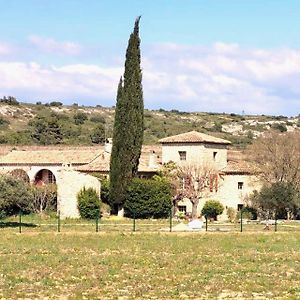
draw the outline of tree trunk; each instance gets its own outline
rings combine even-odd
[[[197,210],[199,202],[199,199],[191,199],[192,207],[192,219],[197,219]]]

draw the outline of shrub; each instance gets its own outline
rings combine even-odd
[[[87,113],[81,112],[76,112],[78,113],[74,114],[73,119],[74,117],[74,123],[77,125],[84,124],[84,123],[88,118],[86,114]]]
[[[110,203],[109,194],[109,180],[105,178],[101,180],[101,199],[104,203],[108,204],[112,204]]]
[[[106,122],[105,118],[103,118],[105,117],[99,114],[96,115],[92,116],[90,119],[90,121],[96,123],[100,123],[105,124]]]
[[[17,214],[21,209],[23,213],[28,213],[32,212],[32,207],[33,195],[29,184],[26,183],[22,180],[17,179],[10,175],[0,175],[0,213],[1,217],[9,216],[12,215]]]
[[[87,188],[86,190],[85,186],[77,195],[78,205],[78,209],[81,217],[83,218],[90,219],[94,219],[99,215],[101,203],[98,195],[95,189],[91,188]]]
[[[164,218],[168,217],[171,209],[171,187],[169,183],[165,181],[158,181],[151,179],[134,179],[128,188],[126,196],[126,200],[124,206],[125,216],[129,217],[133,217],[135,215],[136,218]]]
[[[231,207],[228,207],[227,210],[227,216],[230,222],[233,223],[235,221],[237,213],[235,209]]]
[[[279,123],[274,123],[273,125],[272,123],[272,128],[281,132],[286,132],[287,130],[287,128],[285,124]]]
[[[105,142],[105,129],[103,125],[101,124],[100,124],[93,129],[90,135],[90,136],[92,143],[99,144],[104,144]]]
[[[206,201],[202,209],[201,213],[209,218],[214,218],[212,219],[217,220],[217,216],[223,213],[224,208],[222,204],[219,201],[215,200],[210,200]]]
[[[58,101],[53,101],[49,103],[50,106],[59,107],[63,105],[63,103]]]

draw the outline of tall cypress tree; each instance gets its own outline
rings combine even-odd
[[[113,143],[110,164],[110,198],[114,206],[122,207],[124,203],[126,194],[126,189],[132,178],[137,174],[140,155],[143,141],[144,121],[144,109],[142,83],[142,74],[140,64],[141,60],[140,53],[139,22],[141,17],[138,17],[135,22],[134,29],[129,39],[126,55],[124,77],[124,82],[121,77],[118,87],[113,136]]]

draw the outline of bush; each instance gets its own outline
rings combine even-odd
[[[227,210],[227,216],[230,222],[233,223],[235,221],[237,213],[235,209],[231,207],[228,207]]]
[[[30,185],[26,183],[22,180],[17,179],[10,175],[0,175],[0,213],[1,217],[9,216],[12,215],[17,214],[21,209],[23,213],[29,213],[33,211],[32,206],[33,198],[33,194],[31,190]]]
[[[63,106],[63,103],[58,101],[53,101],[48,104],[51,106],[58,107]]]
[[[112,205],[111,204],[109,197],[109,180],[106,178],[101,180],[101,199],[104,203]]]
[[[105,118],[101,115],[99,114],[95,115],[90,118],[90,121],[96,123],[100,123],[105,124],[106,122]]]
[[[101,124],[100,124],[95,128],[93,129],[90,135],[90,136],[92,143],[97,144],[104,144],[105,142],[105,129],[103,125]]]
[[[95,189],[91,188],[87,188],[86,190],[85,186],[77,195],[78,205],[78,209],[81,217],[83,218],[90,219],[94,219],[99,215],[100,211],[101,202],[97,193]]]
[[[86,114],[87,113],[81,112],[76,112],[78,113],[74,114],[73,119],[74,119],[74,123],[77,125],[84,124],[84,123],[88,118]]]
[[[201,211],[202,215],[209,217],[207,218],[212,218],[215,220],[217,220],[217,216],[223,213],[224,209],[223,205],[218,201],[216,200],[209,200],[207,201],[206,201]]]
[[[165,218],[169,216],[172,204],[171,203],[171,187],[169,183],[165,181],[158,181],[151,179],[134,179],[128,188],[125,202],[124,207],[125,216],[129,217],[133,217],[135,215],[136,218]]]

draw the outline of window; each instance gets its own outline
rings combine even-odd
[[[238,189],[241,190],[243,189],[244,183],[242,182],[238,182]]]
[[[217,152],[213,152],[213,159],[216,160]]]
[[[242,204],[238,204],[237,207],[238,212],[239,211],[243,209],[244,205]]]
[[[178,207],[178,211],[181,212],[187,213],[186,212],[186,206],[184,205],[179,205]]]
[[[186,151],[180,151],[178,152],[179,154],[180,160],[186,160]]]

